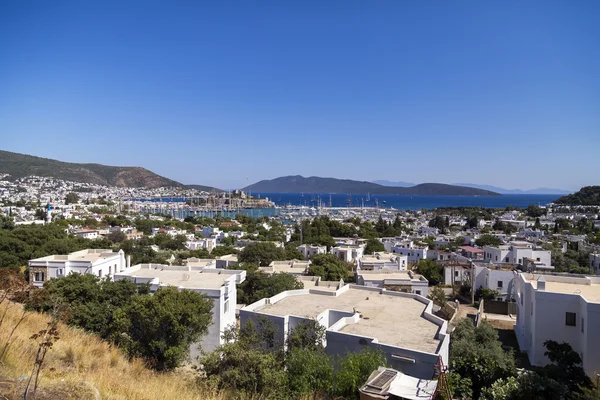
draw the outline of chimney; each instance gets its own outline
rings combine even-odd
[[[131,267],[131,257],[129,254],[126,258],[126,267],[127,269]]]
[[[544,276],[541,276],[538,280],[537,286],[537,290],[540,291],[545,291],[545,287],[546,281]]]

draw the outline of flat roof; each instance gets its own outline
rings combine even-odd
[[[158,278],[160,284],[181,287],[191,289],[219,289],[225,282],[229,278],[234,274],[224,272],[222,269],[217,272],[212,272],[200,270],[171,270],[164,268],[155,268],[143,267],[132,271],[127,271],[118,273],[119,276],[124,276],[146,278]]]
[[[367,280],[388,279],[393,280],[405,280],[420,281],[421,275],[415,274],[414,273],[413,278],[411,278],[408,271],[388,270],[372,271],[366,271],[360,270],[357,274],[361,276]],[[426,282],[426,280],[422,282]]]
[[[582,280],[582,282],[558,282],[550,280],[552,275],[543,277],[546,279],[545,286],[545,292],[568,294],[578,294],[585,298],[588,302],[600,303],[600,284],[594,283],[586,284],[583,280],[587,278],[572,278],[576,280]],[[537,290],[538,282],[536,277],[530,278],[524,275],[525,280],[526,280],[532,284],[533,288]],[[540,278],[540,275],[536,276]]]
[[[340,331],[345,333],[368,337],[377,338],[380,343],[431,353],[436,353],[439,343],[436,337],[439,326],[421,317],[427,305],[409,297],[395,296],[352,287],[337,296],[326,295],[314,293],[288,296],[275,303],[265,305],[255,311],[260,313],[277,316],[293,315],[313,319],[326,310],[336,310],[350,312],[354,310],[362,315],[358,323],[345,325]]]
[[[32,261],[58,261],[62,262],[67,261],[84,261],[93,263],[101,259],[106,259],[120,256],[118,252],[112,252],[112,250],[104,249],[89,249],[71,253],[67,255],[51,255],[31,260]]]

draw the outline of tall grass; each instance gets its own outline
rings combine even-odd
[[[221,400],[226,398],[225,394],[197,387],[193,373],[182,371],[167,373],[158,373],[148,369],[141,360],[128,360],[117,348],[95,336],[78,329],[59,324],[59,339],[47,354],[41,376],[40,389],[56,393],[58,389],[60,398],[94,398],[99,394],[101,399],[130,399],[134,400],[151,399],[186,399]],[[34,362],[38,344],[29,337],[46,327],[48,316],[31,311],[13,334],[10,346],[0,364],[0,378],[5,381],[19,382],[29,375]],[[5,302],[0,307],[1,314],[10,303],[6,317],[0,329],[0,346],[3,346],[22,313],[21,304]],[[60,388],[64,388],[64,393],[60,394]]]

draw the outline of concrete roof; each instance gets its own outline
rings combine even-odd
[[[221,287],[233,274],[224,272],[226,270],[219,270],[219,272],[213,272],[201,270],[185,270],[181,269],[175,270],[171,270],[165,265],[162,269],[158,268],[149,268],[146,266],[133,270],[118,273],[117,275],[144,278],[158,278],[160,284],[186,288],[191,289],[216,289]]]
[[[89,262],[93,263],[99,260],[111,258],[120,256],[118,252],[112,252],[112,250],[106,249],[87,249],[67,254],[69,255],[52,255],[31,260],[29,261],[55,261],[59,262],[70,261],[82,261]]]
[[[409,297],[394,296],[353,287],[337,296],[318,294],[314,293],[288,296],[275,303],[266,305],[256,310],[260,313],[278,316],[292,315],[308,318],[314,318],[327,309],[351,312],[355,310],[363,316],[356,324],[349,324],[343,327],[340,332],[368,337],[377,338],[380,343],[431,353],[436,353],[440,341],[435,338],[439,326],[421,317],[427,305]]]
[[[420,281],[421,276],[423,275],[413,274],[413,278],[410,277],[409,272],[410,271],[387,270],[384,270],[377,271],[358,271],[357,274],[361,276],[366,280],[405,280]],[[425,279],[423,282],[427,282]]]
[[[578,294],[585,298],[587,301],[595,303],[600,303],[600,283],[592,283],[588,280],[586,283],[586,278],[572,278],[575,280],[580,282],[560,282],[552,281],[552,275],[544,275],[545,281],[545,292],[568,294]],[[537,290],[537,279],[541,275],[536,275],[533,277],[524,275],[525,280],[526,280],[532,284],[533,288]]]

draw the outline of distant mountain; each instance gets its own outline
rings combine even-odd
[[[456,183],[452,185],[476,188],[496,192],[502,194],[555,194],[560,195],[572,193],[569,191],[560,189],[544,188],[539,188],[528,190],[512,189],[506,189],[488,185],[484,185],[465,183]]]
[[[411,187],[416,185],[413,183],[406,182],[400,181],[396,182],[387,180],[376,180],[371,182],[377,184],[384,186],[399,187]]]
[[[193,189],[206,192],[224,192],[224,190],[209,186],[199,185],[193,184],[185,185],[185,187],[189,189]]]
[[[600,206],[600,186],[588,186],[582,188],[578,191],[572,194],[561,197],[553,203],[564,205],[571,205]]]
[[[287,176],[269,180],[265,180],[258,182],[243,189],[245,191],[271,193],[342,193],[355,194],[359,193],[386,194],[427,195],[432,195],[497,196],[501,194],[479,189],[433,183],[427,183],[421,184],[411,187],[395,187],[379,185],[371,182],[342,179],[315,177],[310,177],[306,178],[298,175],[296,176]]]
[[[185,187],[181,183],[158,175],[146,169],[139,167],[120,167],[95,164],[68,163],[55,160],[5,151],[0,150],[0,173],[10,174],[9,179],[15,179],[33,175],[45,177],[51,177],[70,181],[120,187],[146,187],[150,188],[167,187]]]

